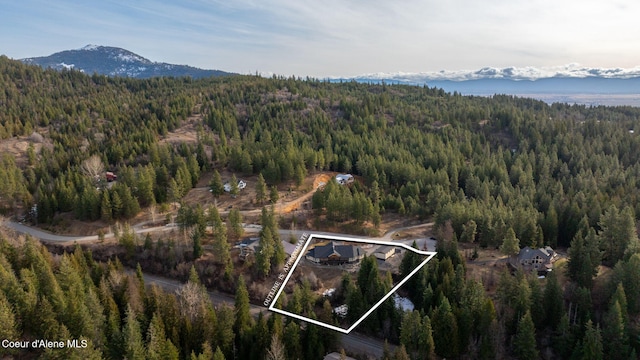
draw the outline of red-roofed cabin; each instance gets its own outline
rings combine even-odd
[[[106,172],[106,178],[108,182],[116,181],[117,179],[117,175],[116,175],[112,172]]]

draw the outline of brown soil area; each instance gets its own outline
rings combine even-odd
[[[167,134],[164,138],[160,140],[160,143],[180,144],[181,143],[193,144],[197,143],[197,124],[202,124],[203,114],[197,114],[189,117],[186,120],[181,126],[173,131],[167,133]]]
[[[292,183],[286,183],[278,186],[279,196],[280,198],[275,208],[276,212],[280,214],[286,214],[296,210],[304,209],[304,203],[309,200],[320,182],[327,181],[333,176],[333,173],[320,173],[307,177],[301,186],[296,188]],[[237,208],[243,211],[254,211],[248,216],[259,215],[261,210],[261,205],[255,202],[256,194],[255,187],[258,177],[254,175],[250,176],[242,176],[236,175],[237,179],[245,181],[247,185],[245,189],[241,190],[238,196],[234,198],[229,194],[223,194],[217,200],[217,206],[221,213],[225,213],[232,208]],[[212,174],[208,173],[201,178],[196,188],[192,189],[184,198],[185,202],[191,204],[200,204],[205,208],[216,203],[216,201],[209,191],[208,184],[211,180]],[[221,174],[223,183],[231,179],[232,173],[224,170]],[[267,201],[262,205],[268,205]]]
[[[33,144],[35,153],[38,154],[45,143],[41,143],[33,141],[28,137],[19,137],[7,139],[0,141],[0,154],[4,154],[7,153],[12,155],[16,162],[17,166],[24,167],[27,163],[27,151],[30,143]]]

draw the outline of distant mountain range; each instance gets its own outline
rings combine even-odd
[[[531,67],[517,68],[513,67],[503,68],[494,68],[488,67],[473,71],[448,71],[413,73],[382,73],[368,74],[345,78],[330,78],[330,81],[354,81],[366,83],[378,83],[414,85],[441,88],[448,92],[456,91],[461,94],[486,96],[496,94],[506,94],[530,97],[550,102],[563,102],[593,105],[629,105],[640,106],[640,67],[626,69],[622,68],[608,69],[584,67],[577,64],[571,64],[560,67],[538,68]]]
[[[348,81],[412,85],[441,88],[448,92],[456,92],[466,95],[489,96],[495,94],[505,94],[535,98],[549,102],[562,102],[592,105],[627,105],[640,106],[640,66],[633,68],[595,68],[582,66],[578,64],[570,64],[564,66],[539,68],[533,67],[514,67],[500,68],[488,67],[471,71],[464,70],[458,71],[445,70],[436,72],[406,73],[375,73],[343,78],[333,77],[328,78],[331,82]],[[88,45],[80,49],[63,51],[47,56],[22,59],[24,63],[59,69],[75,69],[90,74],[96,73],[111,76],[142,78],[164,76],[201,78],[215,76],[233,75],[233,73],[216,70],[206,70],[189,66],[154,62],[122,48],[93,45]]]
[[[135,78],[166,77],[170,76],[175,77],[188,76],[194,78],[202,78],[216,76],[232,75],[232,73],[216,70],[207,70],[184,65],[153,62],[130,51],[121,48],[95,45],[88,45],[80,49],[63,51],[47,56],[22,59],[23,63],[38,65],[45,68],[51,68],[59,70],[66,69],[74,69],[82,71],[90,75],[94,73],[110,76],[130,77]]]

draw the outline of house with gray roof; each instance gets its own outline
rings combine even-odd
[[[365,253],[360,247],[353,245],[339,245],[332,241],[324,245],[316,246],[307,252],[306,259],[312,262],[320,264],[334,265],[349,264],[358,262],[364,257]]]
[[[557,257],[557,253],[549,246],[537,249],[532,249],[528,246],[521,249],[517,257],[512,257],[510,260],[510,264],[514,267],[519,267],[526,271],[531,271],[535,269],[539,272],[544,272],[551,271],[554,263]]]

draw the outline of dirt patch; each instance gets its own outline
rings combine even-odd
[[[496,290],[500,275],[506,268],[506,257],[496,249],[484,249],[477,247],[478,257],[474,260],[470,260],[474,250],[474,248],[478,244],[459,244],[461,253],[467,260],[466,265],[468,278],[477,280],[482,282],[486,290],[489,294],[493,294]]]
[[[258,177],[254,175],[250,176],[240,176],[236,175],[237,179],[245,181],[247,185],[235,198],[226,193],[220,196],[216,201],[209,191],[208,184],[213,174],[209,173],[202,176],[196,188],[190,190],[188,194],[184,197],[184,201],[189,204],[199,204],[205,208],[216,204],[221,214],[225,214],[231,209],[236,208],[244,212],[243,215],[251,216],[260,214],[262,206],[266,206],[270,204],[268,201],[261,205],[256,203],[256,192],[255,187]],[[285,214],[303,209],[311,206],[306,206],[305,202],[309,201],[319,183],[329,179],[333,176],[333,173],[321,173],[308,176],[300,187],[296,187],[293,183],[286,183],[278,185],[279,199],[276,204],[275,209],[278,214]],[[221,176],[223,182],[230,181],[232,172],[222,171]]]
[[[173,131],[167,133],[165,137],[158,142],[163,143],[169,143],[175,145],[183,143],[192,144],[196,144],[198,140],[198,136],[197,125],[202,124],[203,118],[203,114],[197,114],[189,117],[186,120],[182,125]]]
[[[27,163],[28,159],[27,154],[28,149],[30,144],[32,144],[34,149],[35,155],[39,153],[44,144],[44,143],[35,141],[29,137],[20,137],[14,138],[7,139],[0,141],[0,154],[4,154],[7,153],[12,155],[16,162],[19,167],[24,167]]]

